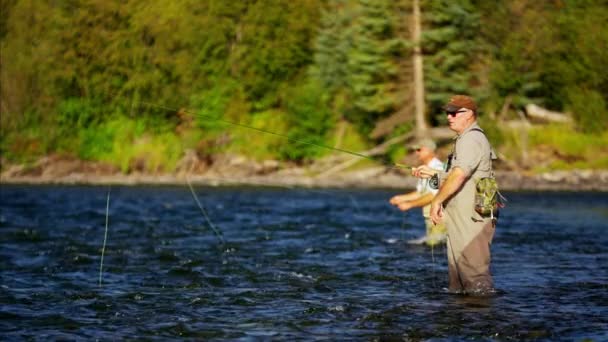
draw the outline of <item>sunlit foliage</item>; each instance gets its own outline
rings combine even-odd
[[[111,161],[129,173],[142,155],[149,155],[148,171],[171,170],[185,149],[196,149],[202,155],[253,148],[249,156],[306,161],[324,154],[313,147],[295,145],[269,137],[258,139],[259,145],[244,144],[248,135],[217,120],[275,129],[295,139],[331,145],[341,127],[350,127],[339,141],[356,141],[359,149],[380,143],[367,137],[375,123],[407,107],[411,81],[411,0],[132,0],[118,1],[96,0],[0,0],[0,153],[4,159],[27,160],[53,152],[68,153],[86,159]],[[473,94],[484,105],[482,115],[498,113],[509,98],[508,114],[514,117],[530,102],[570,114],[576,121],[570,129],[577,134],[601,136],[608,128],[608,29],[608,6],[605,0],[512,0],[500,1],[470,0],[421,0],[427,115],[432,118],[448,95],[456,92]],[[509,144],[498,126],[491,128],[498,141]],[[394,128],[397,133],[412,126],[410,121]],[[129,152],[117,149],[117,141],[121,144],[133,146]]]

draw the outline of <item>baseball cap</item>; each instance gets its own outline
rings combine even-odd
[[[473,111],[477,111],[477,106],[475,102],[471,97],[464,95],[453,95],[447,104],[443,106],[443,110],[450,112],[454,112],[462,108],[469,109]]]

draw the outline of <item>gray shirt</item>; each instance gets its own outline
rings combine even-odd
[[[461,215],[463,220],[466,219],[470,220],[471,216],[482,219],[474,210],[474,206],[476,181],[484,177],[488,177],[492,176],[492,159],[496,157],[487,138],[477,123],[475,122],[456,137],[450,169],[457,167],[463,170],[467,178],[459,191],[454,194],[444,205],[445,209],[453,215]]]
[[[491,148],[490,143],[478,124],[475,122],[456,137],[455,146],[453,154],[451,166],[461,168],[465,173],[467,177],[478,179],[492,176],[492,158],[496,158]]]

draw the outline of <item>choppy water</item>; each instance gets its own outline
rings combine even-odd
[[[3,185],[0,189],[0,336],[2,340],[180,339],[201,340],[472,340],[608,340],[608,193],[508,193],[509,205],[501,217],[493,245],[493,269],[496,285],[503,293],[487,299],[448,294],[445,290],[447,271],[444,248],[432,249],[405,244],[405,240],[417,237],[424,231],[419,211],[402,214],[386,202],[395,191],[366,190],[346,191],[233,188],[197,188],[200,200],[215,227],[223,234],[224,246],[208,225],[186,187],[112,187],[110,202],[108,240],[104,263],[103,286],[98,285],[101,250],[104,234],[107,187],[24,187]]]

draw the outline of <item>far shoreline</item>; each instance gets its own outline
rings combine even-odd
[[[116,173],[108,174],[73,172],[61,175],[51,175],[47,174],[7,176],[5,171],[0,177],[0,185],[52,185],[129,186],[183,186],[189,183],[194,186],[221,187],[229,187],[233,186],[326,189],[383,189],[399,191],[415,188],[416,179],[410,176],[399,174],[381,167],[377,167],[347,172],[321,178],[305,175],[303,171],[287,169],[261,175],[239,175],[227,176],[223,173],[211,172],[199,174],[176,173],[158,174],[133,173],[129,174]],[[608,170],[574,170],[572,171],[558,171],[533,175],[528,175],[512,171],[495,171],[501,191],[585,191],[608,192]]]

